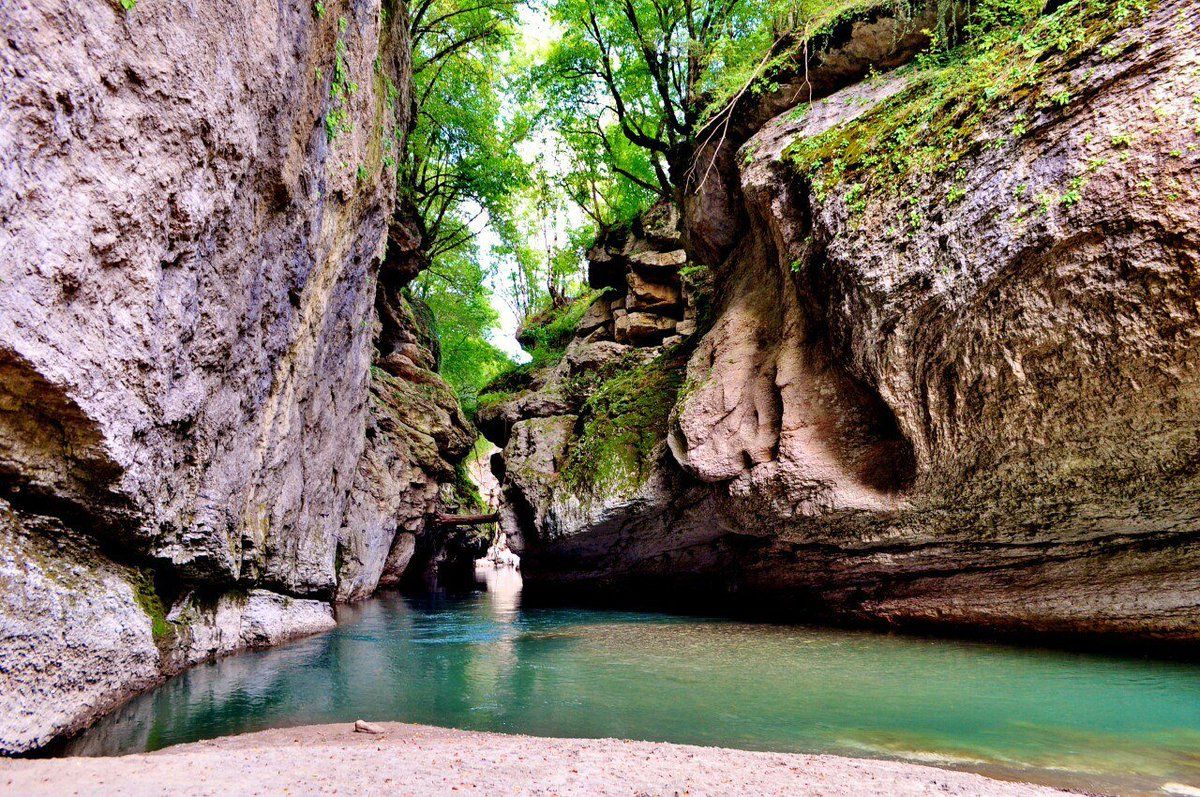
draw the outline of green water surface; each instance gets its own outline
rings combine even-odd
[[[616,737],[777,751],[822,752],[900,758],[1114,792],[1158,792],[1165,783],[1200,785],[1200,666],[1154,660],[1028,650],[1005,646],[652,614],[557,608],[522,608],[514,584],[495,582],[491,592],[416,598],[391,595],[340,610],[337,630],[272,650],[242,655],[192,669],[109,716],[70,745],[70,754],[102,755],[147,750],[217,736],[282,726],[369,719],[562,737]]]

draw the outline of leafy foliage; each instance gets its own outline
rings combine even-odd
[[[770,3],[757,7],[757,23],[740,28],[737,36],[727,36],[718,41],[711,56],[711,67],[705,76],[704,91],[705,106],[700,116],[706,121],[716,117],[742,96],[754,97],[775,88],[774,76],[777,71],[789,68],[804,60],[806,43],[825,34],[840,21],[866,10],[890,4],[899,6],[906,0],[796,0],[786,3]]]
[[[413,6],[409,24],[414,54],[414,117],[399,168],[399,187],[420,215],[421,246],[431,265],[415,287],[435,311],[447,377],[470,405],[481,386],[505,364],[488,337],[497,320],[487,307],[495,286],[521,318],[587,306],[567,299],[582,290],[581,262],[597,230],[628,221],[660,196],[678,199],[677,171],[688,160],[708,97],[721,89],[722,81],[771,50],[783,29],[818,7],[847,5],[851,0],[802,0],[801,11],[778,0],[765,3],[730,0],[552,0],[544,8],[559,35],[545,53],[524,52],[517,32],[523,14],[517,0],[422,0]],[[546,341],[537,341],[530,352],[538,364],[562,353]],[[487,251],[480,251],[477,235],[488,227]],[[525,325],[527,331],[551,327],[540,322]]]
[[[399,202],[400,212],[416,208],[421,239],[419,247],[429,265],[414,284],[414,292],[431,306],[442,351],[442,372],[469,410],[481,385],[512,363],[492,342],[489,337],[498,320],[490,299],[494,265],[486,265],[476,238],[487,223],[500,230],[511,230],[511,197],[528,182],[529,166],[516,151],[516,143],[525,137],[527,123],[507,115],[504,97],[514,69],[509,58],[515,43],[518,4],[513,0],[423,0],[413,5],[409,26],[413,50],[413,114],[409,128],[400,138],[406,148],[398,166],[398,187],[405,201]]]
[[[358,90],[358,85],[351,79],[347,59],[348,50],[345,37],[348,25],[348,19],[343,16],[338,18],[338,34],[335,44],[335,53],[332,77],[330,87],[329,109],[325,116],[324,122],[327,138],[332,143],[338,136],[351,130],[352,124],[349,109],[351,99]]]
[[[765,0],[554,0],[549,4],[552,19],[564,28],[560,40],[533,74],[532,86],[546,108],[545,122],[558,129],[576,157],[565,186],[572,197],[600,227],[624,222],[657,198],[678,199],[699,131],[716,110],[727,106],[761,77],[772,58],[785,59],[778,45],[790,38],[806,38],[816,27],[848,9],[880,4],[880,0]]]
[[[984,128],[992,110],[1028,103],[1037,108],[1061,107],[1070,103],[1070,88],[1044,79],[1054,68],[1053,60],[1097,46],[1120,26],[1140,17],[1146,10],[1145,0],[1067,0],[1049,14],[1043,14],[1043,0],[983,0],[973,5],[963,27],[963,42],[954,47],[950,36],[938,33],[929,49],[910,68],[907,88],[857,120],[793,144],[787,153],[797,170],[806,174],[819,198],[838,184],[849,186],[848,203],[852,212],[866,207],[866,191],[898,191],[908,175],[919,172],[946,176],[946,201],[951,204],[964,197],[956,165],[968,153],[981,146],[999,147],[1027,132],[1027,116],[1018,113],[1016,124],[999,137]],[[919,227],[919,214],[908,221]]]
[[[421,274],[413,287],[414,293],[430,307],[434,318],[434,327],[441,349],[441,373],[455,391],[468,414],[473,413],[480,388],[498,374],[512,367],[512,361],[490,341],[490,331],[496,326],[497,316],[486,287],[486,273],[474,251],[464,248],[443,255]]]
[[[515,0],[423,0],[412,9],[416,114],[400,176],[400,185],[420,211],[430,266],[415,288],[435,311],[447,378],[471,405],[502,374],[515,385],[532,369],[555,361],[588,302],[568,300],[583,290],[579,266],[596,232],[626,222],[663,196],[678,202],[698,137],[728,124],[742,101],[777,89],[785,74],[796,75],[825,37],[856,19],[887,10],[904,16],[919,0],[551,0],[544,7],[557,35],[544,52],[524,52],[517,32],[523,13]],[[953,164],[974,146],[989,108],[1030,98],[1049,107],[1069,106],[1075,97],[1069,85],[1042,85],[1046,58],[1102,42],[1106,31],[1139,14],[1146,0],[1067,0],[1045,14],[1045,0],[974,0],[964,5],[945,0],[931,46],[909,68],[910,87],[858,120],[795,144],[788,154],[819,194],[841,183],[851,212],[863,210],[873,192],[918,169],[946,174],[946,202],[959,202],[965,193]],[[516,369],[489,341],[498,317],[491,306],[493,288],[503,294],[523,323],[533,365]],[[475,236],[490,227],[487,251],[481,251]],[[1061,201],[1076,201],[1080,185]],[[1011,136],[1025,133],[1020,121]]]
[[[509,196],[527,181],[528,167],[516,151],[515,144],[524,137],[527,126],[521,119],[506,119],[503,99],[510,77],[508,55],[514,46],[518,4],[513,0],[423,0],[414,7],[410,25],[413,47],[414,113],[407,138],[408,156],[402,163],[399,184],[418,209],[422,224],[423,250],[432,261],[472,243],[480,227],[474,223],[486,214],[500,221],[507,215]]]
[[[511,229],[503,230],[502,243],[493,253],[507,259],[508,271],[500,286],[504,296],[517,316],[526,319],[543,307],[564,307],[569,297],[582,289],[580,264],[584,261],[586,248],[594,238],[595,227],[572,218],[568,197],[561,189],[561,183],[544,154],[540,153],[531,158],[531,180],[523,190],[512,195]]]
[[[583,316],[596,299],[603,295],[604,290],[591,290],[562,305],[552,305],[524,322],[520,335],[521,341],[530,352],[534,369],[556,364],[561,358],[576,331]]]

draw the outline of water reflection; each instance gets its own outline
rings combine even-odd
[[[476,580],[485,590],[487,598],[486,604],[498,622],[514,622],[520,606],[520,597],[522,585],[522,578],[519,570],[505,567],[478,566],[475,571]]]
[[[540,735],[633,738],[787,751],[829,751],[970,764],[975,767],[1062,768],[1090,774],[1098,787],[1155,789],[1167,780],[1200,785],[1200,668],[1186,664],[1128,660],[992,646],[649,614],[521,607],[519,573],[503,570],[482,573],[488,591],[467,595],[387,596],[340,610],[337,630],[278,649],[240,656],[191,670],[115,713],[74,743],[70,753],[96,755],[151,749],[179,742],[279,726],[364,719],[397,720]]]

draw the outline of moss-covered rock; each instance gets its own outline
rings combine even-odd
[[[1126,45],[1108,44],[1120,29],[1145,19],[1151,0],[1068,0],[1044,16],[1042,0],[984,0],[973,9],[960,35],[967,39],[960,46],[932,51],[896,74],[908,83],[904,89],[851,122],[833,126],[817,136],[797,138],[786,153],[797,173],[810,183],[819,201],[838,186],[845,187],[852,210],[861,213],[872,193],[904,191],[906,179],[915,172],[936,176],[944,187],[940,198],[948,205],[964,198],[959,161],[982,148],[1001,149],[1028,134],[1052,115],[1089,93],[1086,81],[1064,67],[1094,52],[1116,59]],[[923,216],[917,211],[911,217],[897,220],[898,226],[916,232]],[[791,112],[799,119],[810,109],[803,104]]]
[[[580,412],[580,430],[570,449],[561,477],[564,486],[577,494],[626,494],[635,490],[651,471],[655,449],[666,440],[671,412],[684,379],[686,360],[679,351],[669,351],[646,363],[619,361],[612,366],[613,375],[594,385]]]
[[[532,369],[553,367],[561,358],[570,342],[574,338],[581,320],[594,301],[605,294],[603,290],[589,290],[561,305],[549,307],[525,320],[517,332],[517,340],[530,352]]]

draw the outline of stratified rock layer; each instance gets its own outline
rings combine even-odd
[[[657,595],[679,603],[756,601],[785,616],[1086,637],[1129,637],[1174,644],[1200,641],[1200,490],[1195,453],[1200,432],[1200,288],[1199,108],[1200,8],[1181,0],[1165,0],[1098,43],[1044,59],[1037,89],[988,110],[951,169],[898,175],[889,190],[875,190],[864,177],[812,184],[814,170],[794,168],[788,148],[861,119],[860,141],[870,141],[872,119],[892,102],[921,102],[906,94],[912,70],[845,85],[814,66],[815,102],[798,110],[777,107],[734,145],[745,144],[713,167],[720,174],[688,198],[682,230],[694,262],[714,266],[713,304],[694,337],[679,344],[689,357],[666,437],[616,489],[582,489],[572,468],[589,438],[587,406],[566,408],[581,419],[556,459],[564,464],[532,490],[507,478],[521,526],[522,566],[529,582],[621,597]],[[884,20],[874,17],[847,31],[842,47],[868,53]],[[605,284],[618,284],[610,251],[591,270]],[[900,35],[875,54],[885,67],[910,43]]]
[[[416,236],[393,217],[395,147],[408,122],[410,62],[405,6],[378,0],[267,5],[205,0],[180,7],[160,3],[67,5],[39,0],[1,7],[0,186],[0,498],[5,501],[0,555],[5,579],[0,615],[0,671],[4,678],[0,752],[23,752],[75,727],[164,674],[201,659],[330,627],[332,599],[360,599],[375,590],[399,530],[417,536],[471,441],[469,426],[437,370],[428,335],[402,289],[421,259],[403,244]],[[388,226],[397,245],[381,271]]]

